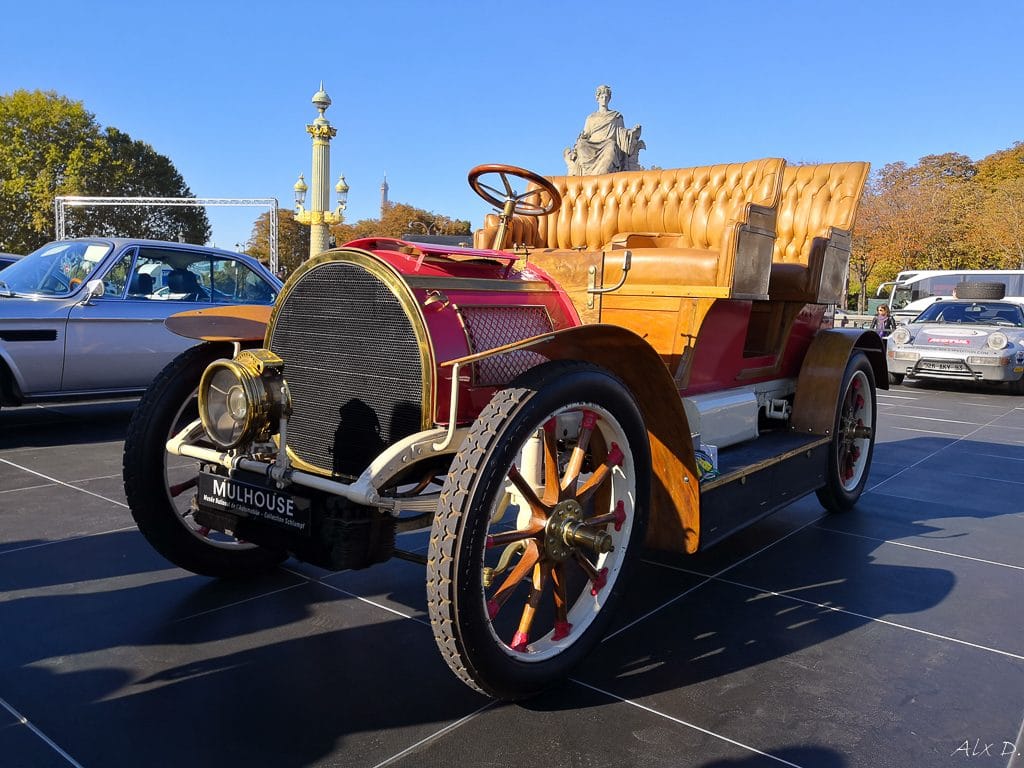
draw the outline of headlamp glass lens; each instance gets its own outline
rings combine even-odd
[[[206,425],[211,437],[222,446],[234,446],[241,436],[246,425],[249,405],[244,388],[234,370],[227,366],[221,366],[210,376],[206,400]]]
[[[227,406],[233,418],[238,421],[244,421],[248,411],[248,406],[243,388],[236,384],[230,388],[227,394]]]

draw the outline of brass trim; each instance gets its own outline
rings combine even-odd
[[[632,297],[706,298],[732,298],[731,288],[719,286],[679,285],[644,283],[637,281],[625,285],[613,295],[617,296]]]
[[[420,276],[406,278],[407,285],[411,288],[425,289],[429,288],[455,290],[478,291],[511,292],[556,292],[548,283],[541,281],[524,281],[484,278],[432,277]]]
[[[744,482],[750,475],[803,453],[828,444],[832,441],[832,437],[824,437],[815,441],[807,443],[781,454],[773,456],[725,475],[720,476],[700,485],[700,490],[702,494],[706,492],[738,480]]]
[[[286,445],[286,451],[290,464],[299,469],[320,476],[330,478],[340,477],[342,476],[323,468],[313,465],[297,456],[290,446]]]
[[[302,263],[290,277],[281,291],[270,316],[263,344],[268,350],[281,308],[300,281],[302,275],[328,263],[345,262],[359,266],[381,281],[397,298],[413,329],[420,354],[423,379],[421,392],[423,407],[421,417],[421,430],[427,430],[433,426],[436,408],[437,386],[435,373],[437,369],[436,356],[420,304],[412,292],[410,282],[399,271],[370,252],[354,248],[341,248],[325,252]],[[336,476],[331,470],[310,464],[297,457],[289,447],[288,454],[293,463],[301,469],[329,477]],[[287,382],[287,363],[284,376]]]
[[[554,340],[558,332],[552,332],[516,342],[489,350],[469,355],[464,357],[446,361],[441,364],[441,368],[450,367],[456,364],[461,365],[472,363],[490,356],[513,350],[529,348],[536,345]]]

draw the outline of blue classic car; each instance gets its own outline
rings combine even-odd
[[[282,283],[255,259],[246,255],[186,244],[138,239],[84,238],[50,243],[10,265],[0,273],[0,405],[17,405],[38,400],[97,398],[141,393],[165,365],[197,341],[176,335],[164,327],[165,318],[178,312],[230,304],[273,304]]]

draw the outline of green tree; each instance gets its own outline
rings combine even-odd
[[[310,231],[308,226],[303,225],[296,221],[292,209],[278,208],[278,251],[279,267],[289,274],[308,257],[310,245]],[[251,235],[246,247],[246,251],[263,262],[269,264],[270,252],[270,211],[261,213],[254,224]]]
[[[148,143],[136,140],[115,128],[107,127],[102,135],[106,148],[95,171],[85,179],[83,195],[92,196],[145,197],[195,197],[169,158],[156,152]],[[200,207],[150,206],[107,207],[78,207],[70,210],[67,217],[68,235],[83,235],[136,236],[203,244],[210,238],[211,230],[205,211]]]
[[[51,92],[18,90],[0,97],[0,249],[26,253],[53,238],[53,200],[56,195],[192,197],[191,192],[169,159],[157,153],[150,145],[133,139],[115,128],[101,129],[82,103]],[[106,207],[71,209],[66,223],[70,235],[97,234],[176,239],[180,233],[192,242],[206,242],[211,230],[204,210],[197,208],[130,208]]]

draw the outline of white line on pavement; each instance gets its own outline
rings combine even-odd
[[[116,529],[94,533],[90,533],[53,540],[0,551],[0,556],[27,550],[59,544],[126,531],[135,530],[136,526],[132,525]]]
[[[961,436],[953,435],[946,435],[959,438],[936,449],[916,462],[904,468],[867,489],[866,492],[873,491],[910,470],[917,467],[926,461],[932,458],[940,452],[947,449],[953,445],[963,441],[975,434],[982,429],[993,424],[1008,412],[1004,410],[1000,415],[974,430],[966,435]],[[906,430],[909,428],[898,427],[894,428]],[[925,430],[909,430],[912,431],[927,431]]]
[[[0,458],[0,462],[15,468],[29,473],[49,481],[60,485],[95,497],[124,508],[128,508],[127,504],[79,487],[52,477],[31,469],[14,463],[6,459]]]
[[[917,633],[934,638],[1004,656],[1015,660],[1024,661],[1024,656],[1012,652],[986,646],[902,624],[833,606],[797,597],[793,595],[762,588],[731,580],[709,575],[689,569],[646,560],[644,562],[685,573],[756,592],[760,595],[776,597],[798,602],[814,607]]]
[[[819,530],[891,545],[898,546],[944,556],[962,559],[1012,569],[1024,571],[1024,567],[1012,564],[984,559],[916,545],[849,532],[818,525]]]
[[[801,766],[787,761],[743,743],[704,728],[692,723],[631,700],[619,696],[610,692],[591,685],[575,678],[570,678],[571,682],[654,715],[671,721],[746,750],[770,759],[778,763],[795,768],[801,768]]]
[[[298,576],[312,583],[321,585],[345,595],[398,616],[404,618],[408,619],[429,627],[430,623],[420,618],[407,614],[385,605],[340,588],[324,580],[314,579],[298,571],[285,567],[283,570]]]
[[[772,547],[816,523],[824,517],[824,513],[816,518],[770,543],[753,553],[719,571],[712,576],[706,577],[704,581],[686,590],[612,633],[605,636],[601,642],[604,643],[631,628],[679,600],[704,586],[720,575],[759,555]]]
[[[425,744],[435,740],[440,737],[468,722],[496,704],[498,700],[492,700],[473,712],[456,721],[449,724],[432,734],[424,738],[398,753],[377,764],[374,768],[382,768],[407,755]]]
[[[22,725],[28,728],[38,737],[70,763],[77,768],[83,768],[83,766],[75,760],[52,740],[47,736],[25,717],[4,700],[0,697],[0,706],[2,706]]]

